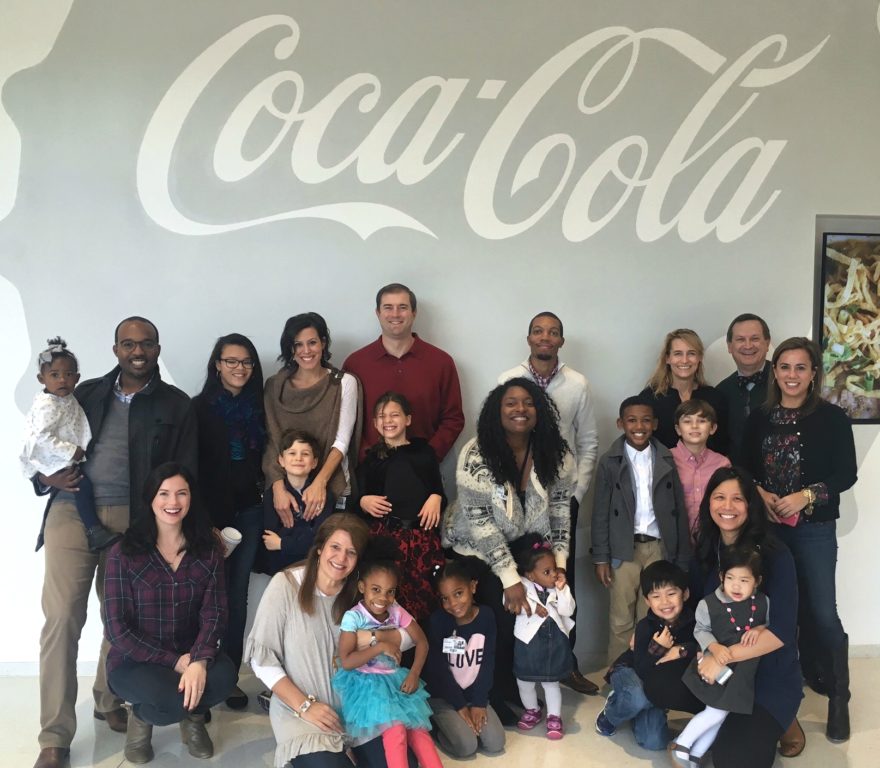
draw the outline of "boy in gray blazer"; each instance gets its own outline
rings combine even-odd
[[[623,432],[600,459],[595,481],[595,493],[592,517],[592,546],[590,550],[597,578],[610,592],[609,640],[608,657],[610,663],[628,648],[637,621],[645,616],[645,604],[639,600],[640,576],[643,569],[656,560],[667,559],[687,571],[690,558],[690,545],[684,496],[672,454],[665,446],[652,437],[657,422],[651,404],[636,395],[621,402],[617,425]]]

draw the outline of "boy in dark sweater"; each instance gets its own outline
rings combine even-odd
[[[693,634],[695,623],[693,612],[684,606],[688,596],[688,577],[679,567],[664,559],[648,565],[642,572],[640,581],[648,611],[646,617],[638,622],[635,632],[634,649],[623,654],[615,661],[609,672],[609,681],[613,689],[596,721],[596,732],[611,737],[622,723],[631,720],[636,741],[643,749],[664,750],[670,739],[665,711],[669,709],[694,713],[703,710],[703,704],[695,698],[681,680],[682,675],[698,650]]]
[[[254,570],[271,576],[297,561],[304,559],[313,541],[315,531],[335,509],[335,498],[329,491],[324,508],[314,519],[308,520],[303,517],[304,504],[302,494],[311,482],[318,467],[318,442],[314,436],[302,430],[291,429],[283,433],[280,439],[278,462],[285,471],[284,486],[296,501],[297,509],[294,514],[294,524],[289,529],[283,525],[274,508],[272,492],[266,492],[263,499],[264,521],[263,547],[258,551]]]

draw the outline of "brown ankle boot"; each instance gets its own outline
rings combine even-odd
[[[205,727],[205,715],[191,713],[180,722],[180,726],[182,742],[187,745],[190,756],[203,759],[211,758],[214,753],[213,743]]]
[[[779,742],[778,753],[783,757],[789,758],[796,757],[802,753],[805,747],[806,740],[804,732],[796,717],[784,734],[780,738]]]
[[[126,736],[126,742],[124,750],[124,756],[130,763],[143,764],[152,761],[154,757],[154,753],[151,743],[153,725],[138,718],[133,711],[129,715]]]

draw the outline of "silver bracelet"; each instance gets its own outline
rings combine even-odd
[[[305,699],[298,709],[292,709],[293,714],[298,718],[301,718],[303,714],[305,714],[316,700],[316,697],[310,694],[305,697]]]

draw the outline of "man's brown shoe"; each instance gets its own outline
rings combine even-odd
[[[128,717],[128,710],[122,706],[117,709],[102,713],[94,710],[94,718],[100,721],[105,721],[110,729],[115,732],[124,733],[127,731]]]
[[[599,691],[599,687],[595,684],[586,678],[578,671],[573,671],[568,677],[562,680],[562,684],[582,694],[589,695],[596,695]]]
[[[69,748],[48,747],[42,748],[33,768],[63,768],[68,765]]]

